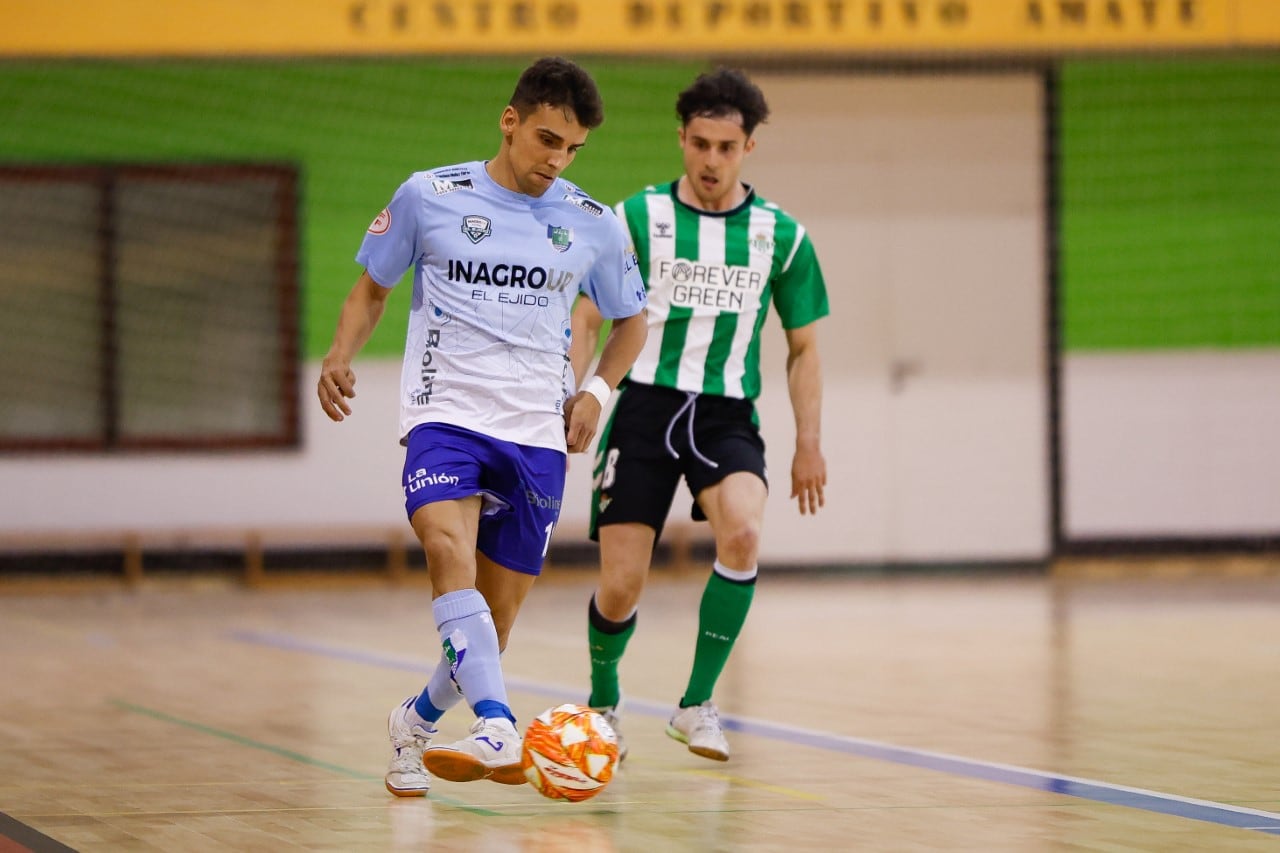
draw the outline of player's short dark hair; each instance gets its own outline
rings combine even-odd
[[[758,125],[766,121],[769,115],[769,108],[762,92],[742,71],[728,68],[720,68],[715,71],[701,74],[691,85],[679,94],[676,104],[676,111],[683,125],[687,125],[692,118],[699,117],[721,118],[740,114],[745,135],[750,136]]]
[[[522,119],[542,105],[572,110],[579,124],[589,129],[599,127],[604,121],[603,102],[593,78],[576,63],[562,57],[544,57],[524,70],[508,103],[518,112]]]

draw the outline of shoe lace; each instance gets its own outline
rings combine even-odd
[[[716,707],[708,703],[698,706],[696,718],[695,728],[701,730],[710,730],[717,731],[721,728]]]
[[[411,726],[395,734],[393,738],[393,745],[397,748],[415,747],[420,750],[424,749],[429,746],[435,731],[422,731],[420,727],[415,728]]]
[[[422,763],[422,754],[430,742],[430,738],[411,733],[407,738],[396,737],[393,744],[396,749],[396,753],[393,760],[393,767],[402,773],[415,774],[425,773]]]
[[[488,735],[492,737],[510,738],[514,736],[519,738],[519,733],[512,724],[506,727],[496,719],[482,718],[476,719],[469,731],[471,735]]]

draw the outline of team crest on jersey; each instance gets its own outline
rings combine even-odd
[[[750,248],[758,252],[766,254],[773,252],[776,243],[764,233],[760,233],[752,237],[749,242]]]
[[[573,240],[573,231],[571,228],[549,225],[547,227],[547,240],[555,251],[562,253],[566,251],[571,247]]]
[[[492,223],[487,217],[476,215],[469,215],[463,217],[461,230],[473,244],[477,244],[482,240],[492,234]]]
[[[573,204],[594,217],[601,217],[603,214],[603,207],[590,199],[578,194],[569,193],[564,196],[564,200]]]
[[[435,195],[439,196],[460,190],[470,190],[474,188],[471,179],[450,180],[443,179],[433,179],[431,183]]]
[[[391,215],[388,209],[383,209],[373,221],[367,229],[369,234],[380,235],[386,233],[389,228],[391,221]]]

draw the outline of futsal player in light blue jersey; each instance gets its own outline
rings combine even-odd
[[[453,781],[489,780],[521,785],[520,738],[508,701],[499,658],[522,603],[542,565],[561,507],[567,452],[584,452],[596,432],[602,407],[645,344],[645,291],[627,235],[612,211],[560,177],[604,115],[596,84],[584,70],[564,58],[544,58],[525,70],[500,118],[501,143],[495,158],[414,173],[371,224],[355,260],[365,268],[345,301],[317,388],[321,407],[334,422],[350,416],[356,378],[350,364],[379,321],[392,287],[413,267],[413,290],[400,392],[400,433],[406,452],[402,479],[407,515],[426,553],[442,655],[426,687],[391,711],[388,724],[393,754],[384,783],[396,796],[422,796],[429,790],[430,774]],[[594,375],[577,392],[569,362],[571,307],[582,292],[614,323]],[[440,716],[464,697],[477,717],[468,737],[449,745],[430,745]]]

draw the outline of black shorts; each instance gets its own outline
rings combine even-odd
[[[691,516],[696,521],[707,520],[696,500],[701,491],[720,482],[729,474],[745,471],[755,474],[767,485],[763,442],[757,425],[754,404],[748,400],[687,392],[624,380],[613,411],[600,438],[594,471],[590,539],[598,540],[598,526],[623,523],[640,523],[652,527],[660,538],[679,480],[683,476],[694,500]]]

